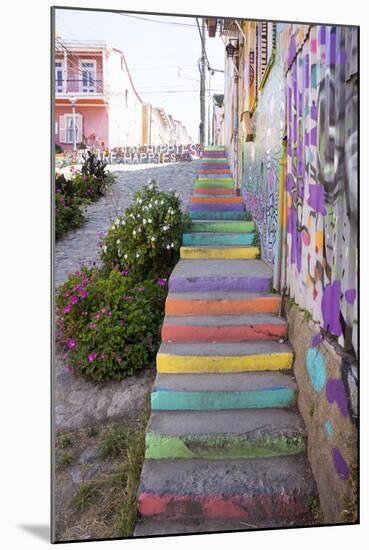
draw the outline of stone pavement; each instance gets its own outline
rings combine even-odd
[[[124,211],[131,203],[134,193],[154,177],[162,190],[176,189],[185,205],[189,204],[191,192],[191,183],[199,169],[199,161],[146,166],[127,166],[124,171],[117,171],[117,182],[113,187],[110,196],[102,198],[88,207],[87,212],[88,221],[80,228],[71,232],[57,243],[55,249],[55,287],[66,280],[68,272],[76,271],[82,262],[99,261],[97,253],[98,233],[107,230],[116,216]],[[84,379],[75,377],[72,373],[65,371],[64,366],[66,362],[63,351],[58,347],[55,351],[55,425],[58,430],[78,429],[92,423],[101,422],[131,417],[139,414],[143,407],[153,379],[153,373],[147,369],[118,383],[102,384],[98,385]]]
[[[117,181],[109,195],[90,205],[87,209],[87,221],[82,227],[69,233],[55,244],[55,263],[54,270],[56,287],[65,281],[69,272],[76,271],[82,262],[86,263],[99,260],[97,253],[98,233],[107,230],[116,216],[122,213],[131,203],[135,192],[155,177],[161,190],[167,191],[171,188],[176,190],[185,206],[189,206],[192,182],[199,170],[199,159],[194,161],[154,165],[136,165],[126,166],[123,171],[112,170],[117,176]]]

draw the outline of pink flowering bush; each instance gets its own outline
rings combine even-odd
[[[59,287],[56,300],[57,310],[57,340],[64,344],[68,354],[68,370],[78,375],[83,375],[97,382],[108,380],[118,380],[150,365],[157,351],[160,341],[160,331],[164,313],[164,302],[167,290],[165,279],[155,280],[144,280],[139,283],[126,271],[112,270],[106,277],[96,268],[82,267],[79,272],[69,276],[67,282]]]
[[[124,214],[115,220],[101,244],[101,255],[106,269],[109,270],[115,267],[121,269],[129,269],[135,277],[140,278],[168,276],[178,260],[182,234],[190,223],[190,217],[181,210],[181,203],[177,193],[173,191],[167,193],[159,190],[154,179],[151,183],[135,194],[133,204],[126,210]]]

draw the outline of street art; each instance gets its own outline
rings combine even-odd
[[[252,119],[255,132],[254,142],[244,144],[243,149],[244,158],[243,191],[247,211],[251,213],[257,227],[260,242],[261,256],[273,269],[276,264],[276,258],[278,254],[279,232],[278,218],[279,208],[279,182],[280,162],[282,154],[282,146],[281,125],[284,129],[284,124],[281,120],[281,116],[284,117],[284,100],[283,73],[281,58],[277,58],[262,91],[258,91],[258,108],[255,112]],[[269,35],[271,37],[275,29],[272,25]],[[273,43],[270,38],[269,44]]]
[[[287,277],[290,294],[300,306],[310,312],[314,321],[319,322],[322,328],[338,338],[339,344],[346,349],[357,351],[357,102],[357,30],[352,28],[317,25],[303,31],[296,29],[289,36],[287,67],[287,173],[286,177],[288,253],[287,264]]]

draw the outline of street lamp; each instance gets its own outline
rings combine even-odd
[[[78,100],[74,97],[72,97],[68,100],[71,102],[72,110],[72,120],[73,140],[73,151],[76,151],[77,149],[76,138],[76,128],[75,119],[76,121],[75,113],[76,101]]]
[[[226,49],[228,59],[229,58],[233,58],[237,49],[233,44],[232,45],[231,39],[228,44],[225,49]]]

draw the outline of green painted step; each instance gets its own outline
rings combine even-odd
[[[218,179],[214,179],[198,180],[195,181],[193,186],[196,190],[198,188],[219,189],[227,189],[234,188],[234,185],[232,179],[222,180]]]
[[[295,454],[305,451],[305,441],[303,425],[301,419],[295,412],[281,409],[260,409],[252,412],[245,410],[213,411],[188,411],[154,412],[151,417],[146,436],[146,459],[205,458],[211,459],[268,457]]]
[[[191,226],[191,233],[196,232],[227,233],[241,233],[248,232],[246,233],[254,232],[255,226],[253,221],[194,221]]]

